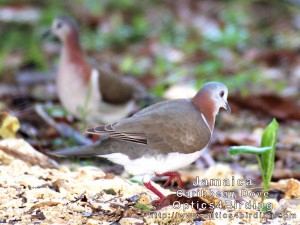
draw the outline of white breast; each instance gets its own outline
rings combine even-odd
[[[115,153],[107,155],[103,155],[99,157],[104,157],[110,160],[115,163],[123,165],[126,171],[133,175],[142,175],[147,174],[162,173],[166,172],[175,171],[182,167],[186,166],[197,160],[200,156],[206,150],[204,149],[190,154],[175,153],[171,153],[166,156],[161,155],[156,157],[152,157],[146,156],[135,160],[131,160],[125,155],[121,153]]]
[[[93,70],[92,73],[90,82],[89,86],[84,83],[82,72],[81,69],[77,65],[70,63],[64,63],[64,65],[60,65],[57,78],[57,87],[58,95],[63,106],[71,113],[75,116],[79,118],[83,118],[83,111],[86,110],[91,111],[95,107],[96,109],[95,103],[98,104],[101,102],[101,96],[98,85],[98,82],[93,81],[97,80],[99,75],[97,70]]]

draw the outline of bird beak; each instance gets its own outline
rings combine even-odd
[[[228,102],[225,101],[225,107],[224,107],[228,113],[231,113],[231,109],[228,103]]]
[[[43,33],[42,36],[43,39],[48,38],[46,37],[52,36],[52,33],[51,29],[49,29]]]

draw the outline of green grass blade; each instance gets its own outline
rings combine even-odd
[[[264,190],[267,191],[269,187],[269,184],[271,180],[273,174],[274,168],[274,164],[276,147],[278,130],[279,125],[275,118],[267,127],[264,132],[262,136],[261,145],[261,147],[271,147],[271,151],[268,151],[262,154],[262,161],[264,172],[263,177],[265,178],[264,185]]]
[[[238,154],[244,154],[246,153],[251,154],[260,155],[264,153],[266,153],[272,149],[271,147],[263,147],[245,146],[233,146],[228,149],[228,150],[231,156],[234,156]]]

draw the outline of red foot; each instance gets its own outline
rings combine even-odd
[[[168,172],[164,173],[161,174],[155,173],[158,177],[164,176],[168,176],[169,177],[164,185],[164,187],[168,186],[171,182],[171,186],[174,186],[175,182],[177,182],[179,188],[183,188],[183,182],[182,182],[180,174],[177,172]]]
[[[150,183],[150,181],[148,182],[144,182],[145,187],[151,191],[155,194],[161,199],[158,200],[156,200],[152,203],[156,202],[155,203],[161,202],[160,201],[164,198],[166,197]]]

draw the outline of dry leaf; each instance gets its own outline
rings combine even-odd
[[[40,152],[36,150],[28,143],[25,140],[21,139],[6,139],[0,141],[0,151],[1,151],[5,153],[23,161],[31,164],[32,165],[38,165],[44,168],[57,168],[59,167],[56,161],[52,159]]]
[[[248,97],[243,97],[238,94],[234,95],[235,96],[230,96],[229,101],[232,104],[238,105],[242,108],[246,108],[262,112],[276,118],[283,120],[300,120],[300,108],[297,104],[297,102],[289,98],[285,98],[271,94],[252,95],[246,96]]]
[[[300,197],[300,183],[299,181],[294,179],[290,179],[287,183],[287,190],[284,197],[285,199],[289,199],[296,198]]]
[[[270,187],[272,189],[280,190],[281,191],[285,193],[284,198],[284,199],[288,199],[299,198],[300,196],[300,182],[297,180],[292,178],[288,180],[279,180],[281,181],[274,183],[276,182],[271,182]]]
[[[16,138],[16,132],[20,129],[20,125],[19,121],[16,117],[9,114],[5,112],[2,112],[1,115],[1,123],[0,132],[0,136],[5,139],[8,138]]]
[[[57,206],[57,205],[62,203],[58,201],[54,201],[50,200],[51,201],[46,201],[38,203],[32,206],[28,212],[26,213],[30,213],[34,210],[38,208],[44,207],[45,206],[49,206],[49,207],[53,206]]]

